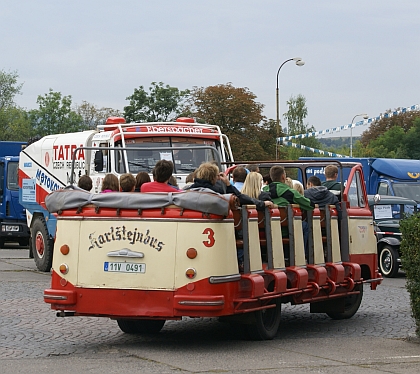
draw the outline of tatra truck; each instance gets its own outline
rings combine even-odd
[[[198,165],[205,161],[217,161],[223,165],[233,160],[232,154],[228,138],[223,134],[218,126],[198,124],[191,118],[178,118],[176,122],[136,123],[126,123],[122,117],[109,117],[104,125],[100,125],[94,130],[73,133],[49,135],[29,145],[21,152],[19,166],[20,202],[26,209],[27,224],[30,229],[32,251],[37,268],[41,271],[49,271],[52,263],[54,241],[57,223],[56,216],[45,209],[44,202],[47,195],[70,184],[76,184],[81,175],[89,175],[93,181],[92,193],[100,192],[102,180],[107,173],[112,173],[119,177],[122,173],[131,173],[135,175],[142,170],[151,174],[156,161],[163,159],[170,160],[174,163],[174,173],[180,187],[184,186],[186,176],[195,170]]]
[[[25,246],[29,244],[29,232],[26,220],[25,208],[19,202],[18,167],[20,150],[25,147],[26,142],[8,141],[0,141],[0,224],[1,228],[0,233],[0,248],[3,248],[5,242],[16,242],[20,245]]]
[[[55,218],[55,237],[51,286],[44,291],[44,299],[59,317],[78,316],[92,316],[112,319],[125,334],[157,334],[167,322],[184,318],[214,317],[239,329],[251,340],[273,339],[278,332],[283,304],[308,304],[311,313],[325,313],[334,320],[350,318],[359,310],[365,290],[376,288],[382,279],[377,267],[376,242],[361,164],[354,164],[348,176],[348,182],[341,194],[341,214],[335,205],[320,207],[316,205],[312,211],[303,212],[297,205],[267,207],[261,211],[254,205],[239,205],[236,195],[221,195],[208,190],[167,193],[110,192],[105,194],[83,191],[72,186],[44,194],[38,204]],[[276,164],[284,166],[288,175],[301,174],[305,180],[307,169],[326,165],[315,161],[259,163],[260,171]],[[121,156],[116,151],[107,160],[111,171],[126,155],[121,146]],[[303,220],[308,224],[308,251],[305,256],[303,238]],[[221,137],[216,133],[205,140],[221,150]],[[116,130],[114,143],[124,139],[126,148],[130,138]],[[35,232],[45,230],[40,216]],[[48,170],[40,161],[36,166],[42,174]],[[156,131],[149,143],[158,141],[160,132]],[[243,267],[238,261],[238,252],[243,253]],[[50,182],[44,176],[43,183],[59,183],[56,178]],[[135,165],[145,165],[145,161],[132,160]],[[34,181],[39,189],[41,176]],[[48,140],[53,150],[55,138]],[[57,147],[56,162],[60,151]],[[44,160],[46,152],[39,156]],[[199,139],[205,139],[201,133]]]

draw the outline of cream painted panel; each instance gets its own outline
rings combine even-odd
[[[77,234],[80,230],[81,220],[64,220],[58,219],[57,224],[56,237],[54,247],[53,260],[52,267],[55,272],[72,284],[77,285],[79,246],[79,237]],[[69,269],[68,273],[64,275],[60,273],[59,268],[61,264],[67,264]],[[63,255],[60,251],[60,247],[65,244],[69,246],[69,252],[67,255]]]
[[[313,217],[313,231],[314,253],[314,264],[324,264],[325,262],[323,247],[322,238],[322,234],[321,227],[320,218],[320,216]]]
[[[373,228],[372,221],[372,217],[349,217],[349,231],[350,243],[349,254],[372,254],[377,253],[377,243]]]
[[[271,220],[271,229],[273,248],[273,265],[275,269],[281,269],[285,267],[284,254],[283,246],[281,229],[280,222],[280,218],[276,217]]]
[[[339,241],[338,219],[336,217],[332,217],[331,220],[331,224],[332,254],[332,262],[341,262],[340,239]]]
[[[222,276],[236,274],[238,273],[238,264],[233,222],[232,221],[216,222],[195,222],[183,221],[178,223],[176,262],[175,287],[178,288],[183,286],[188,283],[197,281],[212,276]],[[197,273],[196,277],[190,280],[186,277],[185,272],[189,268],[194,268]],[[194,259],[189,259],[186,254],[188,248],[195,248],[198,256]]]
[[[261,250],[259,236],[258,220],[250,220],[249,223],[249,236],[250,258],[250,272],[257,271],[261,271],[262,269]]]
[[[298,219],[294,218],[294,227],[295,249],[295,266],[305,266],[306,264],[305,254],[304,249],[303,232],[302,227],[302,223],[301,219]]]
[[[119,220],[85,220],[81,226],[80,233],[79,264],[79,272],[78,285],[87,287],[146,289],[174,289],[174,264],[178,222],[171,221],[133,220],[121,219]],[[124,273],[104,271],[104,262],[138,263],[144,263],[146,267],[145,273]],[[144,258],[110,257],[106,254],[112,251],[126,250],[144,253]]]

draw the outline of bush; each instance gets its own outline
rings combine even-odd
[[[416,326],[416,332],[417,336],[420,336],[420,214],[417,214],[401,220],[400,227],[402,234],[401,250],[402,254],[401,259],[403,268],[406,273],[407,282],[406,287],[409,293],[412,315],[415,320]]]

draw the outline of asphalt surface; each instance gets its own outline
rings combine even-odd
[[[415,328],[411,315],[408,294],[405,289],[405,279],[403,274],[394,279],[385,279],[375,292],[366,285],[362,304],[357,314],[349,320],[335,321],[323,314],[310,314],[308,305],[295,306],[283,305],[281,326],[275,340],[258,342],[244,340],[240,333],[231,330],[229,326],[212,319],[185,319],[181,321],[168,321],[158,335],[136,336],[121,333],[115,321],[104,318],[80,317],[58,318],[43,300],[43,290],[49,287],[50,274],[37,272],[33,259],[28,259],[28,250],[12,246],[0,250],[0,373],[43,373],[54,370],[63,373],[118,373],[133,370],[144,373],[237,373],[241,372],[290,373],[416,373],[420,373],[420,345],[414,334]]]

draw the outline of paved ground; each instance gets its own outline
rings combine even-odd
[[[420,346],[415,339],[407,339],[414,334],[414,323],[410,315],[409,300],[403,275],[395,279],[386,279],[375,292],[366,287],[363,301],[358,313],[350,320],[334,321],[325,315],[309,314],[309,306],[283,306],[282,324],[277,337],[272,341],[258,342],[245,341],[226,325],[211,319],[199,319],[167,322],[160,334],[153,336],[130,336],[121,332],[114,321],[102,318],[84,318],[80,317],[58,318],[43,300],[43,290],[49,286],[50,275],[36,271],[33,260],[28,258],[28,250],[10,247],[0,251],[0,372],[9,373],[31,372],[40,373],[51,370],[58,370],[62,373],[81,372],[97,373],[120,372],[131,370],[154,373],[176,373],[253,372],[258,370],[264,373],[280,372],[285,373],[313,372],[330,373],[344,370],[348,373],[420,373]]]

